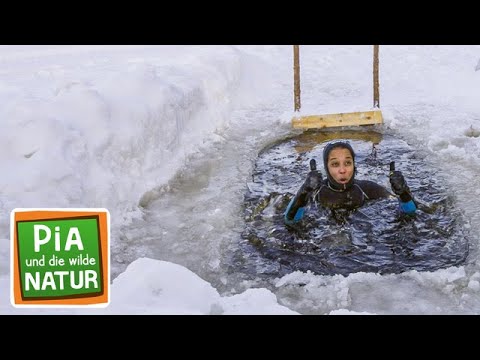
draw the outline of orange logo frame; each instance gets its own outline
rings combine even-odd
[[[24,209],[19,208],[12,210],[10,227],[11,235],[11,304],[15,307],[106,307],[110,301],[110,215],[108,210],[102,208],[56,209]],[[76,297],[53,299],[24,299],[22,295],[19,252],[18,222],[25,221],[68,220],[74,220],[78,218],[93,217],[98,217],[98,228],[101,264],[101,275],[103,288],[100,294],[90,296],[80,295]]]

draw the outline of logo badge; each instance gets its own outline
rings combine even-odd
[[[110,242],[110,218],[108,210],[104,209],[14,209],[11,213],[11,304],[16,307],[104,307],[108,305],[110,276],[109,270],[110,256],[109,250]]]

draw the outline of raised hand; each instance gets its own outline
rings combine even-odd
[[[316,170],[316,163],[313,158],[310,162],[310,171],[307,176],[307,177],[295,196],[291,201],[288,206],[284,217],[286,225],[291,225],[300,220],[303,216],[304,208],[307,204],[310,197],[313,191],[320,187],[322,181],[322,177],[321,173]]]
[[[392,171],[390,174],[390,182],[392,190],[396,195],[400,195],[405,192],[409,190],[408,186],[403,175],[400,171]]]
[[[392,170],[394,171],[390,171],[390,182],[392,190],[395,194],[399,196],[401,201],[404,202],[408,202],[412,200],[412,196],[410,192],[410,190],[405,179],[403,175],[400,171],[398,171]]]
[[[314,190],[318,188],[320,185],[323,179],[322,174],[317,170],[313,170],[308,173],[308,174],[306,179],[304,183],[304,189],[309,192]]]

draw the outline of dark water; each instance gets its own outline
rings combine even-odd
[[[267,147],[259,155],[245,194],[245,227],[240,245],[233,257],[231,265],[235,271],[254,276],[282,276],[296,270],[321,274],[348,274],[356,272],[397,273],[409,270],[432,271],[464,263],[468,254],[468,226],[443,181],[439,170],[429,165],[427,155],[420,150],[411,148],[407,143],[390,135],[370,131],[334,132],[307,132],[295,137],[291,137]],[[389,163],[395,160],[397,169],[402,171],[419,205],[415,218],[405,218],[399,213],[397,199],[384,199],[367,202],[364,206],[352,212],[339,210],[334,213],[330,210],[316,207],[314,203],[307,209],[304,219],[294,229],[286,227],[283,222],[283,213],[288,203],[301,185],[309,170],[309,162],[313,157],[325,178],[322,154],[324,144],[333,139],[349,140],[356,152],[357,178],[375,181],[390,190],[388,179]]]

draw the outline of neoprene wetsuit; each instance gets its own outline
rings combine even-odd
[[[338,142],[329,144],[325,147],[323,155],[324,159],[324,167],[327,174],[327,179],[322,179],[322,175],[315,170],[310,172],[305,181],[295,196],[290,202],[284,214],[284,220],[287,225],[291,225],[300,221],[303,217],[306,206],[309,200],[313,198],[318,204],[324,207],[332,209],[343,209],[352,210],[361,206],[368,200],[373,200],[382,198],[395,197],[386,188],[372,181],[366,180],[358,180],[354,179],[355,173],[347,184],[338,184],[329,173],[328,168],[328,155],[332,149],[339,147],[348,149],[351,153],[354,161],[355,154],[350,144],[346,142]],[[400,210],[404,213],[411,215],[416,212],[417,206],[401,173],[397,171],[395,174],[395,184],[391,178],[392,187],[398,196]]]

